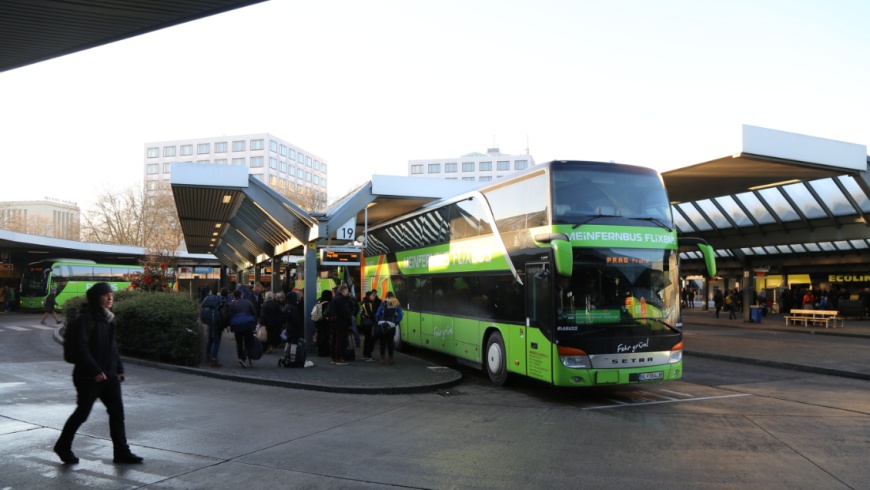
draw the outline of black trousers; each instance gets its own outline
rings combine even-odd
[[[65,424],[56,445],[59,449],[66,450],[71,449],[72,443],[78,429],[88,418],[94,404],[97,399],[101,401],[108,411],[110,433],[115,455],[126,455],[129,451],[125,430],[123,402],[120,382],[117,376],[111,376],[106,380],[98,383],[92,379],[72,378],[77,394],[77,406]]]

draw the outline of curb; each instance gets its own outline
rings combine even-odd
[[[217,379],[258,385],[334,393],[384,395],[428,393],[456,385],[463,379],[460,372],[450,369],[453,376],[450,380],[420,385],[377,386],[363,387],[326,385],[262,378],[217,372],[194,367],[174,365],[125,356],[121,356],[124,363]],[[63,345],[63,338],[59,333],[61,326],[53,331],[53,339],[59,344]]]
[[[759,359],[703,352],[684,350],[684,355],[706,358],[731,362],[737,362],[751,364],[768,367],[772,367],[810,373],[864,380],[870,380],[870,374],[860,373],[796,364]]]

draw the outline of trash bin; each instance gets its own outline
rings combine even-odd
[[[763,307],[759,306],[750,306],[750,321],[754,323],[761,323],[762,317]]]

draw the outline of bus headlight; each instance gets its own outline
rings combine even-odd
[[[590,367],[590,363],[589,358],[585,352],[579,349],[559,346],[558,349],[560,360],[565,367],[572,368],[579,368],[586,369]]]
[[[677,363],[682,360],[683,348],[683,342],[681,341],[673,347],[670,353],[669,363]]]

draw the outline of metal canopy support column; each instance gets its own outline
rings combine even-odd
[[[281,292],[280,273],[280,264],[281,266],[280,258],[273,256],[271,259],[271,285],[270,290],[274,293]]]
[[[750,307],[752,304],[752,292],[754,288],[751,285],[752,281],[751,280],[752,268],[747,268],[743,270],[741,283],[742,309],[743,323],[751,323],[750,312]]]
[[[316,347],[313,342],[313,338],[315,327],[314,323],[309,314],[313,309],[314,305],[318,301],[317,288],[317,250],[315,242],[309,242],[304,249],[304,302],[304,307],[303,316],[305,327],[305,338],[309,353],[316,353]]]

